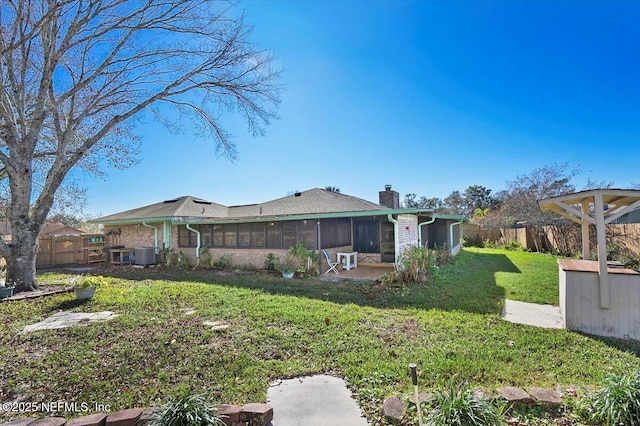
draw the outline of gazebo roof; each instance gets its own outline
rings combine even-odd
[[[596,225],[596,230],[598,246],[598,266],[600,282],[600,306],[605,309],[609,308],[609,284],[606,254],[606,242],[605,225],[634,210],[640,208],[640,190],[622,189],[595,189],[539,200],[540,209],[552,211],[582,225],[582,239],[583,259],[589,259],[589,224]]]
[[[577,223],[582,223],[583,218],[592,224],[596,224],[596,219],[589,214],[583,212],[583,209],[572,207],[578,205],[591,204],[595,204],[595,198],[601,197],[603,204],[609,207],[604,211],[605,223],[609,223],[623,215],[629,212],[640,208],[640,190],[626,189],[593,189],[565,195],[544,199],[538,201],[539,205],[542,210],[549,210],[561,215]]]

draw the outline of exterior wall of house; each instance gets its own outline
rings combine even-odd
[[[358,263],[381,263],[381,254],[379,253],[361,253],[359,252],[357,258],[358,256]]]
[[[105,226],[104,231],[106,238],[105,246],[123,246],[128,248],[147,247],[154,247],[155,241],[155,233],[154,229],[146,227],[140,224],[134,225]],[[154,226],[158,228],[158,245],[161,251],[164,242],[163,235],[163,223],[149,223],[149,225]]]
[[[398,215],[397,219],[398,223],[398,257],[408,246],[414,246],[419,244],[418,229],[418,219],[416,215],[410,215],[407,214],[403,215]]]

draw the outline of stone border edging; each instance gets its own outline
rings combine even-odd
[[[137,426],[143,424],[151,419],[151,414],[158,408],[133,408],[123,410],[110,414],[97,413],[75,418],[68,420],[64,417],[52,416],[39,419],[31,418],[14,420],[0,424],[0,426],[111,426]],[[264,426],[268,425],[273,419],[273,409],[270,405],[261,403],[249,403],[242,406],[223,404],[219,405],[219,413],[224,416],[222,420],[226,426],[245,426],[249,425]]]

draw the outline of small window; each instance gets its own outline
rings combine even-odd
[[[224,225],[224,247],[233,248],[237,247],[237,225],[233,224]]]

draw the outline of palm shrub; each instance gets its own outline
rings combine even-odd
[[[488,399],[469,388],[466,382],[461,383],[451,380],[447,389],[436,391],[430,401],[431,407],[426,416],[426,426],[495,426],[504,424],[504,406],[496,406]]]
[[[581,404],[581,416],[587,421],[593,424],[609,426],[632,425],[636,425],[640,424],[640,368],[635,371],[624,374],[611,374],[607,376],[603,387],[588,397]]]
[[[194,395],[185,395],[170,401],[158,410],[153,412],[151,416],[151,420],[144,425],[148,426],[224,426],[225,424],[218,413],[218,409],[209,403],[204,393]]]

